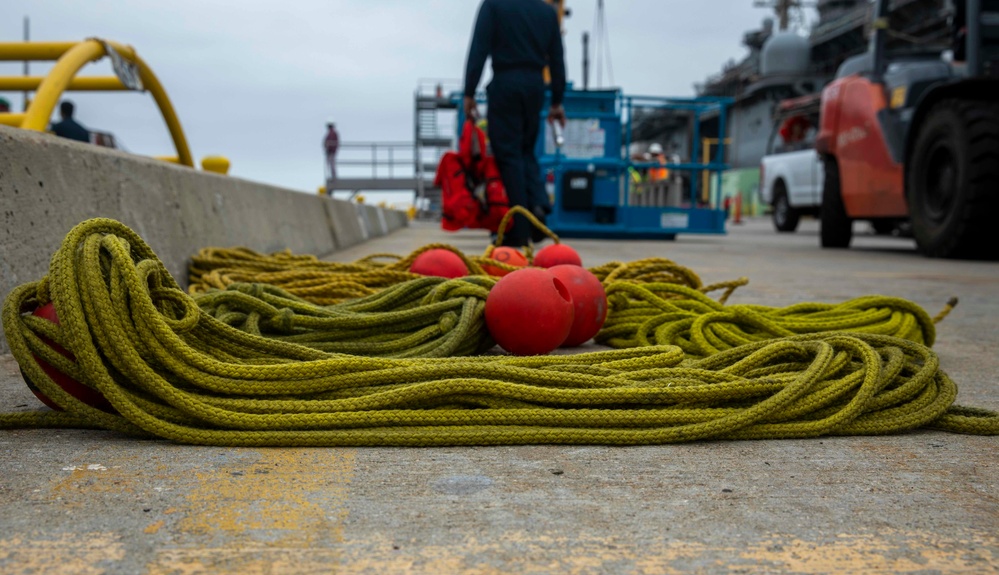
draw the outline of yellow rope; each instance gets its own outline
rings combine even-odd
[[[653,345],[677,345],[689,356],[702,357],[745,344],[802,334],[841,331],[889,335],[932,346],[935,336],[934,322],[941,320],[953,306],[954,300],[934,319],[915,303],[901,298],[875,295],[856,298],[839,304],[803,303],[781,308],[758,305],[725,305],[709,298],[700,291],[681,285],[669,283],[651,283],[642,285],[614,281],[607,288],[609,312],[604,327],[596,338],[597,342],[618,348]]]
[[[522,206],[512,206],[506,214],[502,218],[498,227],[497,236],[494,243],[489,245],[484,254],[484,258],[489,258],[495,249],[503,245],[504,235],[510,221],[515,215],[521,215],[525,217],[531,225],[553,240],[556,244],[560,243],[559,237],[546,226],[532,213]],[[528,244],[519,248],[524,254],[529,263],[533,263],[533,245]]]
[[[408,271],[414,260],[422,253],[434,249],[444,249],[454,252],[463,260],[472,275],[486,275],[480,264],[484,258],[470,258],[454,247],[444,244],[429,244],[418,249],[405,257],[388,254],[374,254],[352,263],[327,262],[310,255],[296,256],[287,251],[264,255],[244,247],[230,248],[205,248],[193,257],[189,269],[189,293],[193,295],[202,294],[214,289],[224,289],[233,283],[265,283],[280,287],[289,293],[320,305],[330,305],[373,294],[388,287],[423,277]]]
[[[385,288],[421,277],[408,271],[413,262],[420,254],[433,249],[444,249],[455,253],[464,261],[471,275],[486,275],[483,265],[507,271],[514,271],[519,267],[491,259],[492,252],[502,241],[502,230],[498,235],[496,244],[488,246],[482,256],[469,256],[452,246],[440,243],[426,245],[403,257],[392,254],[373,254],[352,263],[328,262],[311,255],[296,255],[287,250],[267,255],[243,247],[229,248],[210,247],[201,249],[192,259],[189,269],[189,293],[194,296],[215,289],[224,289],[233,283],[265,283],[279,287],[291,294],[319,305],[331,305],[374,294]],[[501,231],[514,214],[521,214],[557,243],[560,239],[524,208],[516,206],[504,218],[500,227]],[[533,260],[530,245],[522,248],[528,263]]]
[[[47,278],[15,288],[3,305],[3,323],[13,354],[31,382],[66,411],[1,414],[0,427],[57,426],[96,427],[190,443],[221,445],[469,445],[550,443],[573,444],[653,444],[704,439],[791,438],[838,434],[886,434],[925,426],[966,433],[999,434],[999,413],[952,406],[957,390],[927,346],[882,334],[850,333],[807,334],[739,346],[693,361],[676,346],[651,346],[569,356],[513,357],[494,356],[394,359],[332,353],[281,340],[256,336],[217,320],[183,292],[143,240],[121,223],[99,218],[74,227],[52,259]],[[109,414],[76,401],[51,380],[32,358],[33,353],[73,378],[101,392],[119,413]],[[60,316],[59,326],[27,313],[50,298]],[[456,288],[441,300],[481,301],[481,294]],[[74,363],[54,351],[40,339],[44,336],[71,351]],[[460,281],[437,283],[438,288],[462,285]],[[295,302],[284,293],[267,295]]]
[[[376,294],[327,307],[317,306],[276,287],[265,284],[232,284],[225,290],[199,295],[194,299],[200,308],[220,321],[252,335],[266,336],[274,340],[300,344],[322,351],[386,357],[444,357],[482,353],[494,345],[483,323],[483,309],[489,290],[496,280],[487,276],[471,276],[463,279],[447,280],[436,277],[424,277],[390,287]]]
[[[920,306],[907,300],[886,296],[866,296],[838,304],[804,303],[781,308],[753,305],[724,305],[735,289],[748,283],[746,277],[705,286],[695,271],[663,258],[648,258],[627,263],[613,262],[589,269],[603,282],[609,298],[609,312],[604,329],[595,337],[598,343],[618,348],[651,345],[678,345],[690,356],[701,357],[742,344],[798,334],[845,330],[890,335],[932,345],[935,332],[933,324],[943,319],[956,303],[954,299],[932,320]],[[271,284],[315,304],[352,301],[328,296],[348,283],[342,277],[388,277],[378,289],[406,284],[391,282],[396,279],[409,283],[422,276],[400,272],[399,278],[391,278],[385,265],[375,261],[389,259],[407,266],[419,253],[435,248],[451,249],[472,265],[486,260],[466,256],[451,246],[433,244],[415,251],[407,257],[378,254],[351,264],[336,264],[313,283],[283,280],[290,277],[300,278],[310,270],[294,270],[254,273],[253,268],[279,269],[282,265],[317,267],[326,263],[280,253],[271,257],[254,254],[254,263],[246,270],[231,269],[217,287],[233,286],[237,281]],[[330,351],[347,351],[364,354],[362,346],[323,346],[327,339],[321,332],[298,336],[296,341]],[[378,293],[373,287],[353,293],[354,299]],[[253,333],[279,337],[287,332],[258,330]],[[705,294],[718,290],[725,290],[717,300],[709,299]],[[238,247],[234,253],[243,258],[252,252]],[[201,306],[221,318],[215,306]],[[201,253],[220,254],[222,250],[212,249]],[[390,312],[393,307],[381,307],[379,311]],[[198,294],[199,303],[205,300]]]
[[[225,288],[236,283],[263,283],[279,287],[290,294],[318,305],[331,305],[374,294],[391,286],[424,277],[407,271],[412,262],[422,253],[431,249],[446,249],[460,256],[469,268],[471,275],[484,275],[483,266],[489,266],[508,271],[515,271],[518,267],[488,258],[496,246],[490,245],[483,256],[470,256],[447,244],[436,243],[424,246],[404,257],[392,254],[374,254],[351,263],[321,261],[314,256],[295,256],[286,251],[268,255],[258,253],[244,247],[228,248],[205,248],[193,257],[189,270],[189,293],[194,296]],[[676,283],[707,293],[721,289],[726,290],[718,300],[723,304],[736,288],[748,284],[748,279],[742,278],[704,286],[695,271],[664,258],[650,258],[627,263],[615,261],[588,269],[606,285],[616,281],[637,283],[656,282]]]

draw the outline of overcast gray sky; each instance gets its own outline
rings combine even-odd
[[[231,175],[313,193],[324,176],[320,144],[327,119],[335,119],[343,141],[411,140],[413,135],[413,95],[420,78],[460,79],[479,0],[91,0],[0,0],[0,41],[20,41],[24,16],[29,16],[32,41],[75,41],[95,36],[133,45],[164,85],[178,113],[196,160],[211,154],[223,154],[232,160]],[[693,84],[718,71],[727,60],[743,57],[742,35],[770,14],[750,0],[606,0],[605,15],[615,84],[631,95],[693,96]],[[114,132],[130,151],[150,155],[174,154],[173,144],[149,94],[123,93],[73,93],[78,120],[87,127]],[[570,81],[582,84],[581,33],[593,30],[597,0],[568,0],[573,15],[565,22],[566,63]],[[111,74],[106,59],[85,69],[82,74]],[[21,75],[21,63],[0,63],[0,75]],[[20,110],[21,94],[3,93]],[[32,75],[45,72],[49,65],[32,63]],[[605,65],[604,84],[610,79]]]

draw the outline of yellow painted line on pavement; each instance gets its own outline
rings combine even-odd
[[[793,573],[797,575],[848,573],[891,575],[906,573],[975,574],[999,573],[998,540],[994,535],[976,531],[943,535],[924,531],[887,530],[877,534],[842,534],[811,540],[788,534],[772,534],[747,545],[714,545],[696,541],[658,537],[637,542],[605,533],[563,534],[510,531],[497,534],[469,534],[432,545],[411,544],[390,534],[367,535],[364,540],[345,540],[338,575],[381,573],[462,573],[478,575],[515,575],[614,573],[637,575],[680,575],[697,572],[725,574],[750,573]]]
[[[0,539],[0,573],[11,575],[43,574],[48,575],[101,575],[106,572],[105,566],[121,560],[125,557],[125,549],[118,534],[99,532],[85,532],[81,533],[67,533],[52,536],[40,533],[21,535]]]
[[[151,524],[144,529],[143,532],[150,535],[155,534],[165,525],[165,520],[160,520]]]
[[[181,575],[206,572],[221,574],[262,575],[330,573],[339,559],[339,545],[343,539],[343,523],[348,513],[346,504],[354,467],[354,452],[349,450],[306,449],[270,449],[259,451],[259,458],[245,464],[223,466],[214,470],[196,473],[199,486],[186,496],[187,503],[176,511],[183,516],[171,530],[179,546],[159,551],[154,563],[148,566],[149,575]]]
[[[349,486],[354,470],[354,450],[302,449],[231,450],[221,464],[210,461],[192,471],[160,459],[146,460],[137,455],[100,459],[94,448],[77,457],[75,462],[61,466],[61,474],[48,488],[35,490],[39,502],[73,516],[103,519],[100,530],[81,530],[70,519],[60,531],[0,532],[0,572],[4,575],[36,574],[98,575],[116,571],[115,564],[125,560],[132,545],[156,549],[146,569],[150,575],[201,573],[265,575],[329,573],[339,560]],[[113,502],[129,502],[149,497],[149,491],[157,492],[169,506],[146,524],[131,526],[118,524],[105,506]]]

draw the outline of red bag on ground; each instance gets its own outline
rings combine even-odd
[[[435,176],[434,185],[441,189],[443,215],[441,224],[443,229],[450,231],[454,231],[469,227],[473,228],[478,226],[479,215],[482,209],[480,204],[474,197],[468,187],[468,176],[458,154],[454,152],[446,152],[442,157]]]

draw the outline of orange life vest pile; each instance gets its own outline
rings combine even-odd
[[[502,219],[509,209],[509,202],[495,159],[488,151],[485,133],[470,120],[464,123],[457,153],[450,150],[444,154],[438,167],[434,184],[442,190],[442,228],[450,232],[465,228],[484,229],[497,232]]]

